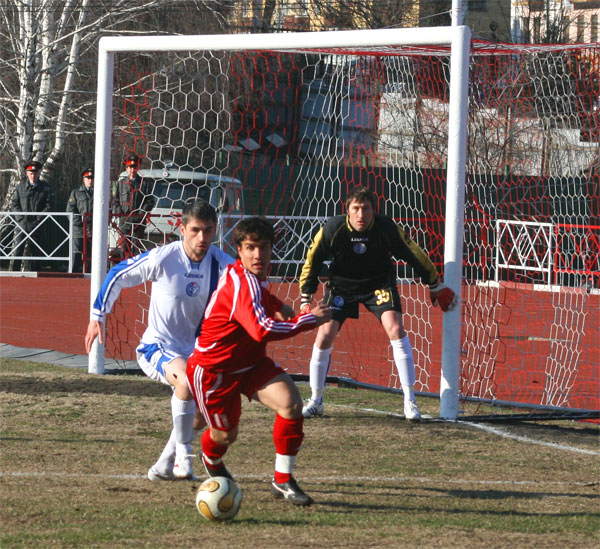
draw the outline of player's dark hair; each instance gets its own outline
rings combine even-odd
[[[216,226],[217,222],[216,210],[206,201],[201,199],[192,202],[188,202],[183,208],[181,217],[183,226],[188,224],[192,219],[206,221],[212,221]]]
[[[240,246],[243,241],[247,239],[252,240],[257,242],[262,241],[269,241],[272,247],[274,245],[275,235],[274,229],[270,222],[261,217],[252,217],[250,218],[245,218],[238,223],[233,232],[233,239],[236,246]]]
[[[359,186],[352,189],[348,194],[345,202],[346,210],[348,210],[349,206],[352,201],[356,201],[360,203],[365,202],[370,202],[375,212],[377,208],[377,202],[376,198],[374,194],[371,190],[363,186]]]

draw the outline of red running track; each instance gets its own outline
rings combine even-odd
[[[500,400],[539,403],[548,382],[563,376],[569,379],[556,381],[568,387],[568,407],[600,410],[600,295],[575,294],[564,299],[582,299],[580,319],[555,318],[554,304],[562,297],[556,293],[534,291],[529,287],[506,287],[499,292],[494,326],[483,333],[497,334],[487,342],[479,343],[479,352],[465,358],[473,365],[471,374],[463,367],[463,375],[468,374],[471,388],[477,392],[484,383],[493,388],[493,394],[481,396]],[[64,276],[0,277],[0,342],[26,348],[50,349],[66,353],[85,355],[84,337],[89,317],[89,278]],[[372,315],[361,313],[361,320],[346,322],[336,343],[329,375],[347,377],[382,386],[393,384],[391,363],[384,349],[388,347],[385,335]],[[107,344],[107,356],[114,357],[116,344],[123,359],[134,360],[134,350],[144,329],[142,308],[147,304],[148,296],[135,288],[123,292],[110,317],[111,336]],[[439,391],[442,319],[438,309],[429,309],[430,363],[419,374],[417,388],[432,392]],[[310,332],[295,337],[293,347],[283,342],[271,345],[270,349],[277,361],[293,373],[308,373],[308,365],[314,334]],[[480,367],[493,355],[493,373],[485,379],[481,375]],[[417,286],[400,284],[399,289],[405,298],[409,298]],[[281,293],[293,299],[298,291],[287,286]],[[405,299],[407,311],[415,313],[411,318],[418,317],[418,311],[409,311],[415,300]],[[581,333],[569,333],[570,324],[584,327]],[[477,318],[473,310],[479,297],[472,303],[465,303],[466,308],[471,307],[471,318]],[[548,355],[560,357],[560,363],[552,365]],[[469,384],[464,382],[460,391],[469,394]],[[412,333],[419,334],[418,327],[406,326]],[[576,362],[578,368],[569,367]]]

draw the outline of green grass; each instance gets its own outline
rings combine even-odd
[[[596,424],[571,422],[496,424],[508,437],[503,437],[469,425],[434,420],[411,424],[396,416],[401,408],[397,395],[362,390],[327,388],[325,418],[305,421],[305,438],[294,475],[316,502],[311,508],[297,508],[269,496],[268,485],[275,457],[271,436],[273,414],[256,403],[244,403],[240,435],[225,460],[243,490],[244,500],[238,516],[229,523],[212,523],[202,519],[193,506],[197,482],[150,482],[144,477],[165,443],[170,429],[169,388],[140,376],[92,376],[77,370],[27,362],[0,360],[0,417],[1,547],[536,547],[593,547],[600,537],[599,432]],[[440,405],[435,399],[419,399],[421,411],[436,416]],[[308,387],[300,385],[305,397]]]

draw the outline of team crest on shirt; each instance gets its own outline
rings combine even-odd
[[[366,244],[363,242],[357,242],[356,244],[355,242],[353,249],[356,254],[362,254],[366,252],[367,248]]]
[[[199,295],[200,291],[200,285],[196,282],[190,282],[186,287],[186,294],[191,297],[194,297]]]

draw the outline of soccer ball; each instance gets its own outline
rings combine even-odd
[[[221,476],[208,478],[199,487],[196,496],[196,507],[199,513],[205,518],[209,520],[223,521],[233,519],[238,512],[242,499],[242,492],[236,482],[226,477]]]

